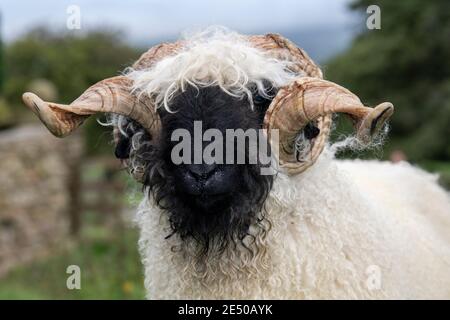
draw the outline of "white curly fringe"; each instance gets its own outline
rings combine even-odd
[[[252,106],[252,91],[257,90],[261,96],[268,97],[268,89],[264,85],[264,80],[269,81],[273,87],[283,86],[292,80],[296,76],[287,69],[293,62],[274,59],[264,52],[251,46],[243,36],[222,27],[215,26],[192,34],[185,35],[186,45],[182,50],[175,55],[167,57],[148,69],[140,70],[127,69],[126,75],[134,81],[134,90],[140,93],[145,93],[155,98],[156,107],[164,106],[170,112],[169,103],[176,94],[185,90],[188,85],[198,88],[213,86],[218,86],[225,92],[233,96],[241,98],[247,97]]]
[[[367,144],[363,144],[357,137],[353,135],[347,136],[342,136],[335,142],[330,145],[330,151],[335,155],[345,150],[349,150],[357,152],[360,152],[364,150],[376,150],[380,149],[383,145],[386,139],[387,135],[389,131],[389,126],[387,122],[377,135]]]

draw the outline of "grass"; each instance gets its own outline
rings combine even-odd
[[[129,228],[117,228],[113,230],[102,227],[89,226],[84,229],[81,239],[62,252],[24,267],[17,268],[0,281],[0,299],[143,299],[145,294],[143,286],[143,272],[137,249],[137,230]],[[81,272],[81,290],[67,290],[66,282],[69,275],[65,271],[69,265],[79,265]]]

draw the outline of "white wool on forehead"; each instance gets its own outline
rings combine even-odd
[[[164,58],[149,69],[139,70],[130,70],[127,75],[134,81],[134,90],[140,93],[145,93],[155,98],[157,108],[162,105],[167,109],[172,98],[179,92],[183,92],[189,85],[198,88],[213,86],[218,86],[225,92],[233,96],[241,98],[247,96],[252,105],[251,90],[257,90],[260,95],[267,97],[269,88],[265,88],[263,81],[267,79],[273,87],[280,87],[291,81],[295,75],[287,69],[292,62],[278,60],[271,57],[265,52],[251,46],[244,36],[234,33],[222,28],[212,28],[186,37],[186,44],[177,54]]]

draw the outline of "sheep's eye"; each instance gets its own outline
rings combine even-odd
[[[253,100],[254,104],[259,105],[269,102],[270,100],[264,97],[259,94],[255,94],[253,97]]]
[[[260,123],[262,124],[266,112],[269,106],[272,101],[273,100],[265,97],[264,97],[257,93],[256,92],[253,96],[253,103],[256,111],[258,112],[259,118]]]
[[[259,112],[261,112],[265,113],[272,101],[272,99],[267,97],[265,97],[257,93],[256,92],[253,96],[253,103],[256,108]]]

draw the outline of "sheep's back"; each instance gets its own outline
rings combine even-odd
[[[376,214],[381,217],[395,242],[394,246],[396,250],[393,258],[393,263],[398,263],[398,272],[405,276],[407,284],[418,289],[416,293],[410,291],[410,298],[441,297],[450,297],[450,194],[438,185],[438,176],[426,172],[405,162],[394,164],[389,162],[354,160],[337,161],[338,168],[344,171],[355,184],[362,194],[378,208]]]

